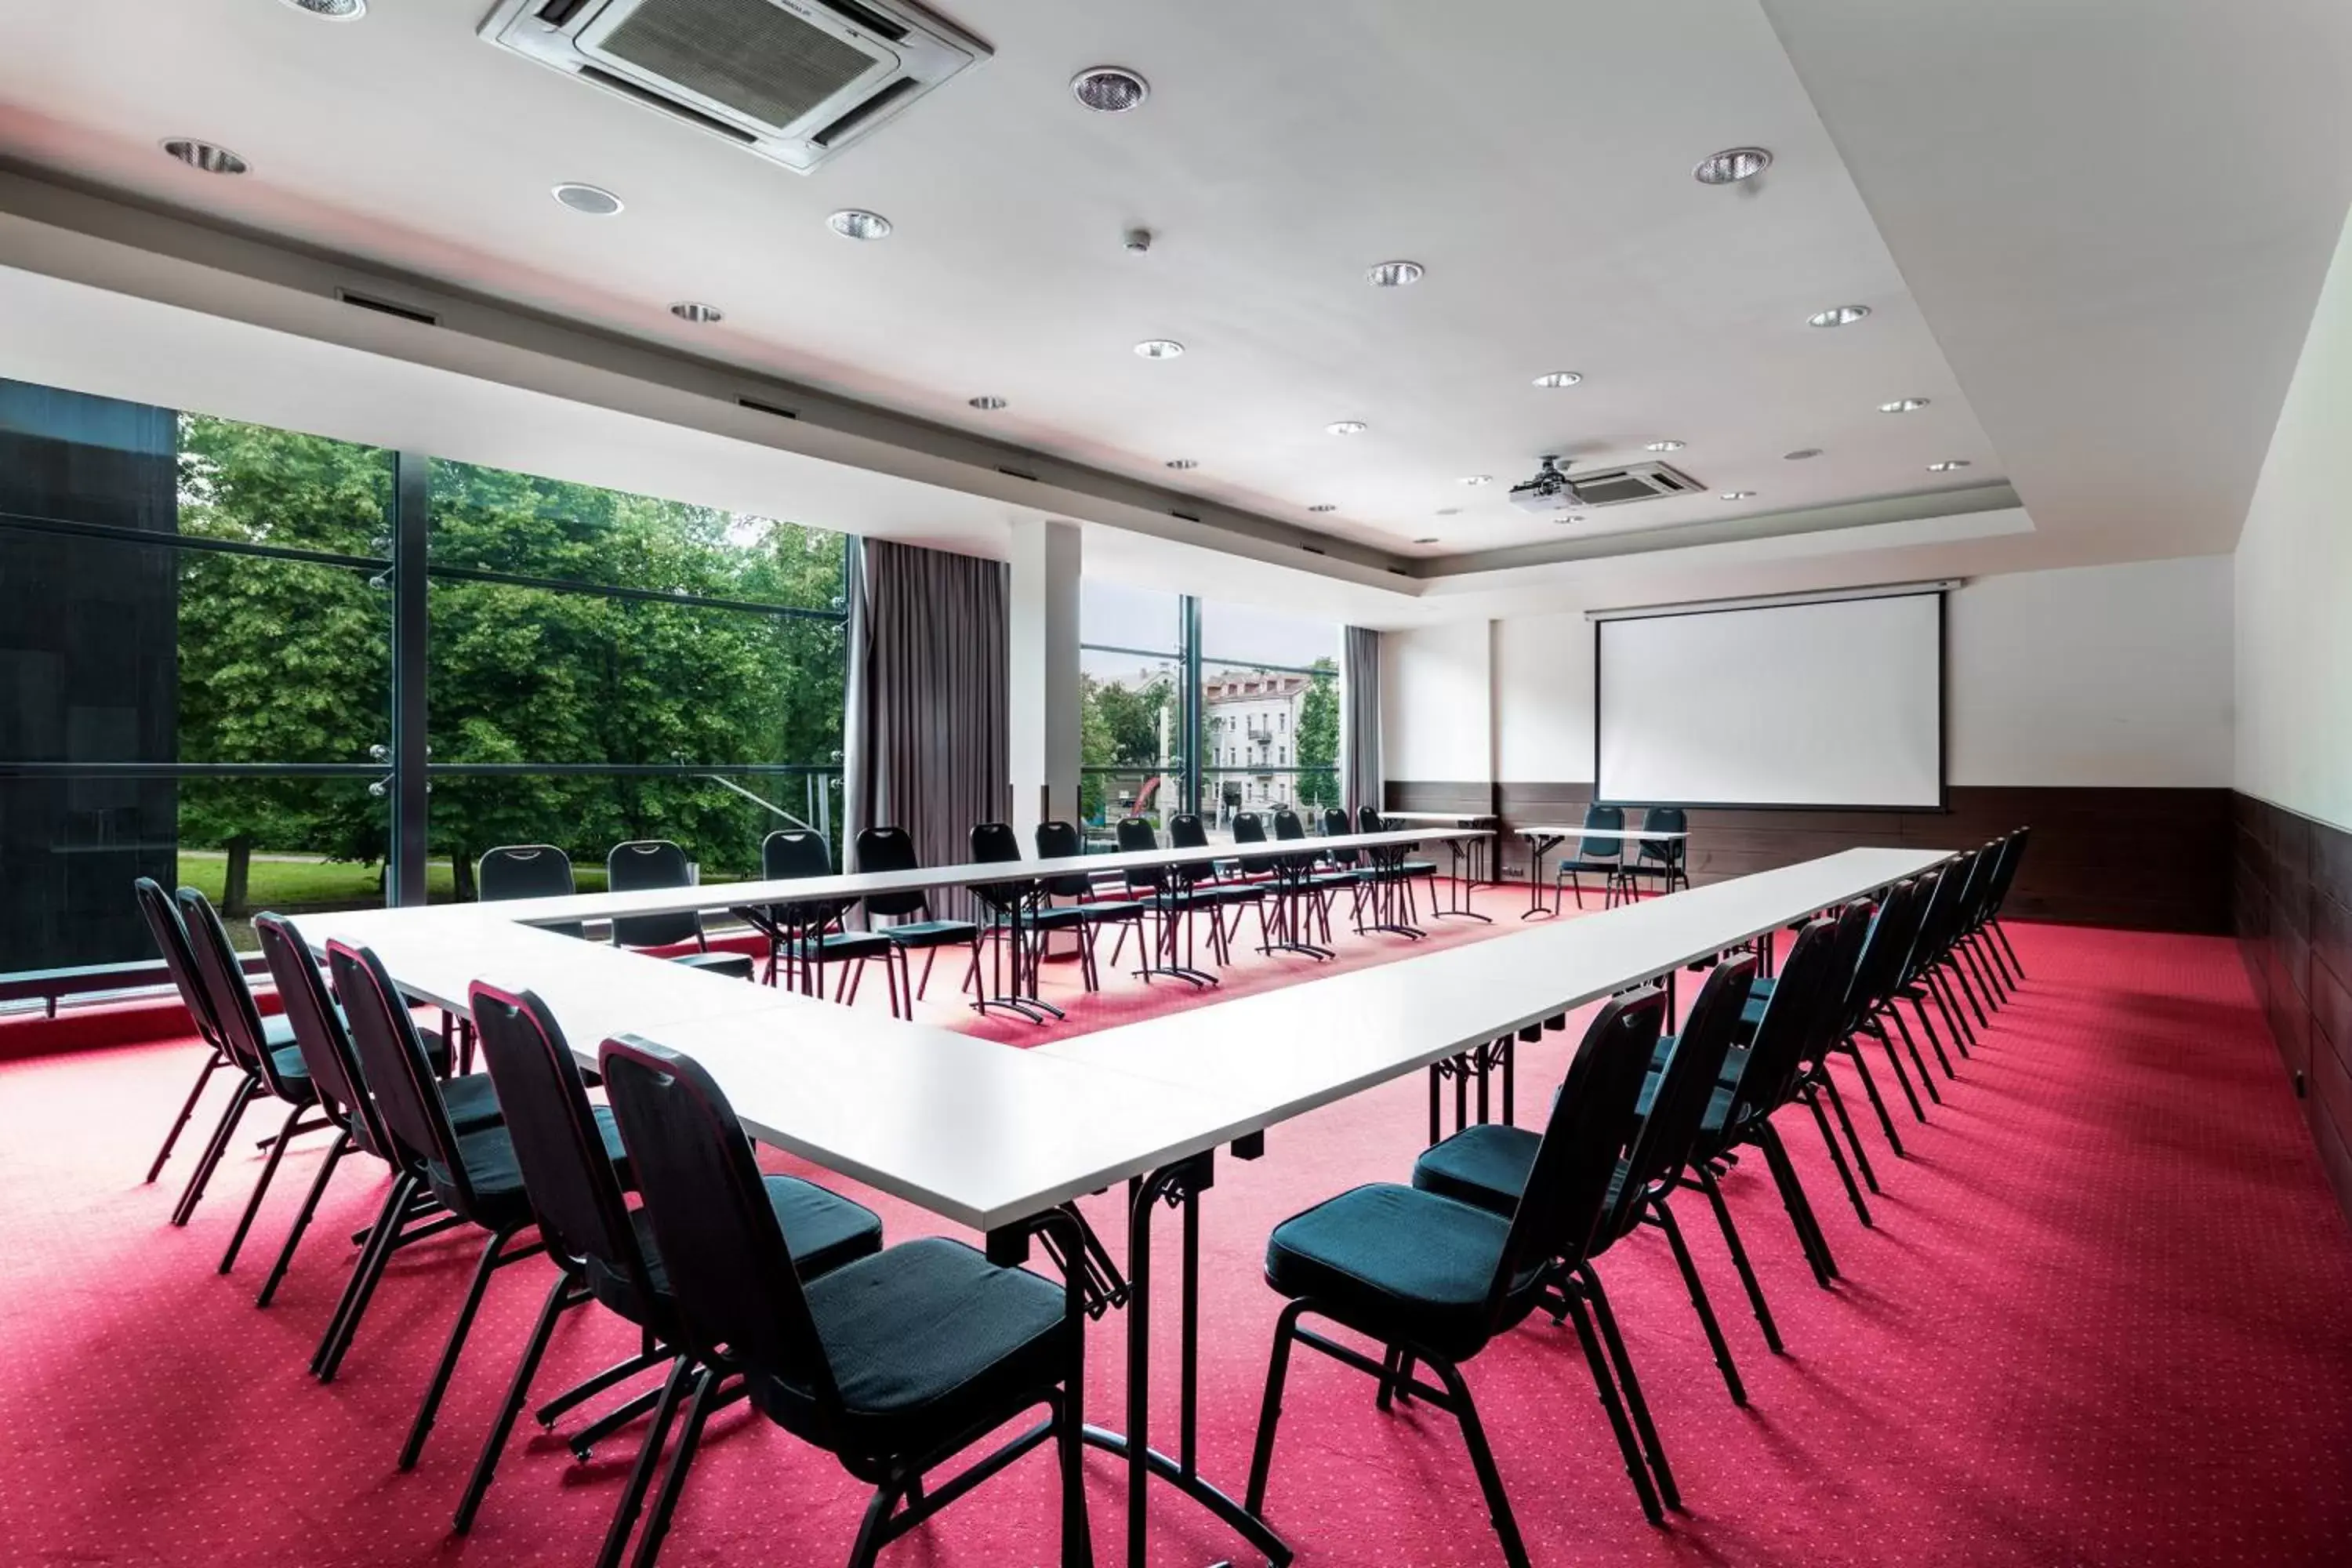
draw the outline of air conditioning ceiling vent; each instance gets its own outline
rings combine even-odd
[[[940,83],[991,56],[989,47],[906,0],[501,0],[478,30],[491,43],[737,142],[798,172],[808,173],[875,131]]]
[[[1696,493],[1704,487],[1666,462],[1645,462],[1615,468],[1575,475],[1572,479],[1574,501],[1578,507],[1596,508]]]

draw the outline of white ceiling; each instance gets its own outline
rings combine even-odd
[[[0,151],[34,172],[955,427],[1372,548],[1360,569],[1097,508],[1089,566],[1389,625],[1726,583],[1727,592],[2229,550],[2351,189],[2352,8],[2326,0],[1531,0],[1467,8],[1421,4],[1106,5],[1086,0],[940,0],[997,53],[814,176],[803,177],[491,48],[473,35],[488,0],[379,0],[358,24],[320,23],[272,0],[10,0],[0,15]],[[778,487],[761,507],[902,535],[929,510],[941,541],[988,551],[1018,504],[851,483],[754,456],[718,469]],[[1669,435],[1706,496],[1596,512],[1569,529],[1521,516],[1500,495],[1547,450],[1591,467]],[[515,466],[678,479],[709,500],[710,418],[664,407],[626,440],[591,448],[516,407]],[[205,378],[263,379],[199,357],[165,368],[123,347],[110,389],[232,413]],[[1121,119],[1087,114],[1066,92],[1073,70],[1110,59],[1152,79],[1150,103]],[[1752,188],[1699,187],[1689,165],[1714,148],[1752,141],[1778,158]],[[255,165],[239,180],[194,174],[155,150],[175,133],[226,143]],[[546,194],[565,178],[609,185],[631,204],[615,220],[572,216]],[[864,247],[832,236],[823,216],[850,205],[888,214],[898,232]],[[1362,269],[1398,256],[1429,267],[1414,289],[1373,290]],[[69,385],[90,339],[50,332],[47,373]],[[723,306],[721,326],[685,328],[664,307],[687,297]],[[1806,314],[1844,301],[1873,307],[1859,327],[1811,330]],[[356,404],[401,384],[343,365]],[[1192,352],[1153,364],[1129,345],[1164,335]],[[1125,254],[1120,233],[1140,222],[1159,235],[1149,257]],[[25,348],[0,338],[0,374],[26,374]],[[759,444],[731,406],[717,440]],[[1562,392],[1528,384],[1556,368],[1588,378]],[[478,446],[509,439],[488,416],[468,426]],[[1354,440],[1322,432],[1343,416],[1374,426]],[[1013,407],[981,416],[963,401],[984,391]],[[1931,398],[1920,414],[1878,414],[1898,396]]]

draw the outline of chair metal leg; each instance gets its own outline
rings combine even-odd
[[[879,1552],[887,1541],[887,1525],[900,1498],[909,1495],[910,1488],[920,1486],[919,1477],[911,1481],[901,1474],[896,1474],[875,1491],[866,1510],[848,1560],[848,1568],[874,1568]]]
[[[1927,1120],[1916,1089],[1890,1034],[1882,1023],[1874,1017],[1864,1021],[1864,1031],[1878,1040],[1885,1052],[1889,1066],[1904,1093],[1907,1103],[1916,1121],[1924,1124]],[[1919,1063],[1923,1077],[1926,1070],[1923,1063]]]
[[[1839,1043],[1838,1049],[1854,1068],[1866,1097],[1881,1125],[1891,1149],[1897,1158],[1906,1157],[1886,1105],[1880,1094],[1867,1062],[1853,1037],[1849,1035]],[[1873,1191],[1878,1190],[1874,1183]]]
[[[215,1128],[174,1207],[170,1223],[175,1226],[185,1226],[204,1194],[211,1176],[224,1156],[246,1110],[260,1091],[260,1080],[257,1072],[247,1068],[235,1087]]]
[[[1990,1028],[1990,1020],[1987,1009],[1978,992],[1966,963],[1964,948],[1957,942],[1946,952],[1943,963],[1957,992],[1966,1000],[1978,1027]]]
[[[1565,1313],[1575,1329],[1598,1394],[1645,1517],[1653,1523],[1664,1523],[1663,1509],[1645,1458],[1642,1452],[1582,1294],[1571,1285],[1565,1285]]]
[[[1854,1164],[1871,1192],[1877,1193],[1881,1190],[1834,1079],[1829,1070],[1829,1062],[1824,1058],[1816,1068],[1821,1089],[1825,1091],[1837,1121],[1842,1129]]]
[[[1988,927],[1998,940],[2008,957],[2014,972],[2021,982],[2025,978],[2025,972],[2000,919],[1996,916],[1989,921]]]
[[[670,1525],[705,1425],[716,1403],[716,1394],[724,1376],[718,1369],[706,1369],[700,1373],[680,1436],[651,1513],[632,1560],[633,1568],[652,1568]]]
[[[1262,1517],[1291,1348],[1297,1320],[1304,1310],[1303,1302],[1292,1301],[1279,1314],[1274,1335],[1244,1504],[1247,1512]]]
[[[332,1381],[353,1338],[359,1322],[381,1277],[384,1266],[407,1221],[409,1205],[422,1186],[414,1175],[403,1173],[395,1180],[363,1245],[362,1252],[312,1360],[311,1370],[321,1383]]]
[[[1681,1510],[1681,1499],[1639,1381],[1596,1268],[1589,1262],[1578,1271],[1589,1297],[1593,1318],[1612,1366],[1649,1468],[1664,1507]]]
[[[189,1093],[170,1127],[144,1178],[146,1184],[151,1184],[157,1181],[181,1134],[189,1121],[214,1072],[226,1064],[227,1058],[222,1048],[215,1045],[212,1047]]]
[[[598,1554],[594,1568],[617,1568],[637,1520],[685,1389],[695,1373],[690,1359],[682,1355],[676,1359],[662,1388],[650,1426]]]
[[[347,1131],[338,1130],[337,1137],[326,1153],[301,1205],[294,1218],[280,1252],[257,1297],[257,1307],[268,1307],[314,1215],[315,1209],[344,1154],[356,1147]]]
[[[231,1271],[261,1204],[280,1163],[306,1107],[295,1104],[273,1141],[268,1156],[219,1264],[217,1272],[225,1276]]]
[[[1964,1015],[1958,1008],[1937,968],[1931,965],[1921,973],[1926,990],[1933,996],[1952,1034],[1955,1045],[1963,1059],[1971,1056],[1975,1037]]]
[[[558,1270],[518,1364],[505,1400],[488,1435],[454,1518],[456,1533],[467,1534],[494,1478],[500,1458],[561,1314],[590,1299],[569,1275]]]
[[[1834,1261],[1804,1190],[1776,1130],[1767,1121],[1758,1129],[1758,1145],[1764,1152],[1768,1165],[1818,1285],[1828,1289],[1836,1277]]]
[[[1819,1090],[1808,1084],[1801,1097],[1811,1111],[1861,1224],[1867,1229],[1874,1224],[1853,1171],[1822,1108]]]
[[[1725,1336],[1677,1221],[1664,1196],[1651,1201],[1650,1211],[1665,1235],[1693,1308],[1700,1323],[1733,1404],[1745,1407],[1748,1397]]]
[[[1923,994],[1911,997],[1914,1013],[1947,1079],[1953,1079],[1957,1076],[1946,1053],[1939,1035],[1934,1026],[1927,1009],[1923,986]],[[1932,1079],[1928,1079],[1933,1098],[1941,1104],[1940,1093],[1934,1090]],[[1924,1066],[1921,1073],[1926,1077]]]
[[[1486,1504],[1509,1568],[1529,1568],[1530,1562],[1469,1390],[1458,1369],[1449,1363],[1434,1362],[1431,1364],[1445,1385],[1484,1494]]]
[[[1708,1200],[1765,1342],[1772,1354],[1785,1354],[1784,1347],[1752,1265],[1713,1172],[1703,1164],[1698,1169],[1699,1183]]]
[[[397,1468],[404,1472],[414,1468],[432,1426],[493,1271],[499,1267],[505,1244],[515,1232],[511,1229],[495,1232],[487,1242],[446,1345],[401,1452]]]

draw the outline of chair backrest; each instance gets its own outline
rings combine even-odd
[[[838,1420],[841,1397],[748,1139],[723,1092],[695,1060],[632,1036],[605,1041],[599,1053],[600,1068],[675,1302],[686,1349],[714,1366],[751,1368],[790,1379],[812,1390],[822,1420]]]
[[[1650,807],[1644,811],[1641,826],[1647,831],[1682,833],[1687,831],[1687,815],[1683,807]],[[1639,845],[1639,857],[1645,860],[1670,863],[1678,858],[1680,841],[1642,840]]]
[[[782,829],[770,833],[761,844],[761,873],[763,880],[787,880],[830,876],[833,870],[830,847],[824,836],[810,830]],[[820,930],[839,917],[852,900],[824,900],[793,902],[773,907],[772,917],[780,923]]]
[[[1854,986],[1874,910],[1868,902],[1859,900],[1849,904],[1836,916],[1823,989],[1816,1006],[1814,1026],[1804,1054],[1808,1061],[1819,1060],[1848,1034],[1848,1003]]]
[[[1322,834],[1327,837],[1346,837],[1350,831],[1349,814],[1339,806],[1325,807],[1321,815]],[[1352,868],[1359,863],[1360,851],[1349,848],[1326,851],[1332,864],[1342,868]]]
[[[1265,821],[1257,813],[1243,812],[1236,815],[1233,823],[1233,836],[1236,844],[1263,844],[1268,841]],[[1244,873],[1255,875],[1270,871],[1281,863],[1281,858],[1268,855],[1241,857],[1238,863]]]
[[[614,892],[677,889],[692,885],[693,875],[683,847],[669,840],[629,841],[614,847],[606,855],[607,889]],[[612,922],[613,943],[624,947],[660,947],[703,940],[699,911],[690,910],[619,918]]]
[[[1734,1041],[1755,974],[1754,956],[1741,955],[1715,964],[1686,1014],[1629,1156],[1615,1208],[1602,1226],[1603,1237],[1622,1237],[1641,1221],[1646,1188],[1673,1180],[1687,1163]]]
[[[1293,809],[1286,805],[1276,805],[1271,812],[1274,837],[1279,841],[1294,841],[1305,839],[1307,836],[1302,820]]]
[[[1912,878],[1888,889],[1871,925],[1846,1002],[1847,1032],[1859,1027],[1873,1011],[1890,1000],[1902,981],[1902,964],[1915,941],[1926,897],[1919,879]]]
[[[1925,921],[1913,963],[1914,973],[1939,963],[1948,952],[1958,933],[1975,885],[1982,858],[1977,851],[1963,852],[1948,864],[1939,884],[1938,896],[1932,903]]]
[[[1917,926],[1905,955],[1901,970],[1901,984],[1915,981],[1921,968],[1932,959],[1933,925],[1939,921],[1947,900],[1958,893],[1954,864],[1949,862],[1919,875],[1921,906]]]
[[[1386,831],[1386,825],[1378,810],[1367,803],[1360,806],[1357,812],[1357,832],[1369,834]]]
[[[494,847],[483,854],[477,867],[477,896],[480,901],[488,901],[572,896],[576,890],[573,868],[566,852],[553,845],[533,844]],[[576,921],[542,928],[575,938],[584,938],[584,928]]]
[[[211,1001],[198,976],[185,926],[173,898],[153,878],[141,877],[133,885],[140,910],[200,1038],[218,1049],[224,1047],[221,1029],[213,1011]]]
[[[174,895],[194,960],[196,975],[230,1052],[239,1061],[255,1068],[272,1094],[285,1100],[293,1097],[268,1048],[260,1015],[237,955],[215,909],[202,889],[184,886]]]
[[[618,1178],[605,1151],[581,1072],[558,1025],[534,992],[509,992],[477,980],[470,989],[470,1010],[533,1215],[551,1253],[574,1269],[600,1278],[596,1283],[621,1291],[642,1322],[656,1311],[656,1298]]]
[[[450,1198],[452,1211],[469,1217],[475,1210],[474,1196],[455,1134],[408,1005],[373,951],[331,939],[328,947],[330,971],[345,1012],[361,1071],[391,1141],[384,1155],[415,1173],[433,1164],[442,1178],[436,1187]]]
[[[1825,987],[1834,966],[1837,921],[1823,917],[1805,924],[1781,964],[1772,991],[1743,1060],[1727,1131],[1736,1131],[1738,1124],[1769,1115],[1793,1096],[1807,1056]]]
[[[1582,825],[1588,831],[1597,829],[1616,832],[1624,829],[1623,808],[1611,805],[1590,805],[1585,811]],[[1585,860],[1607,860],[1621,858],[1624,841],[1612,837],[1585,837],[1580,841],[1578,858]]]
[[[1083,837],[1076,826],[1066,821],[1055,819],[1039,823],[1033,833],[1038,858],[1047,859],[1076,858],[1087,854]],[[1045,890],[1055,896],[1085,898],[1093,892],[1092,879],[1082,873],[1048,879]]]
[[[973,863],[1017,862],[1023,859],[1017,837],[1011,825],[1001,823],[982,823],[971,827],[969,842]],[[973,885],[970,890],[982,905],[1000,913],[1008,912],[1018,903],[1024,890],[1024,884],[1010,882]]]
[[[2002,863],[1996,878],[1989,910],[1990,914],[1997,916],[2005,904],[2018,869],[2029,845],[2031,826],[2021,826],[2008,835]]]
[[[1150,819],[1137,815],[1120,819],[1116,830],[1118,850],[1127,853],[1149,852],[1160,848],[1156,832]],[[1152,866],[1129,869],[1124,875],[1130,889],[1155,891],[1166,886],[1167,873],[1165,867]]]
[[[1175,849],[1199,849],[1210,847],[1204,825],[1198,814],[1176,813],[1169,816],[1166,820],[1170,848]],[[1190,886],[1213,880],[1214,877],[1213,862],[1195,862],[1170,868],[1179,886]]]
[[[1513,1215],[1486,1302],[1492,1321],[1501,1321],[1506,1300],[1527,1274],[1555,1258],[1580,1261],[1602,1215],[1609,1182],[1636,1133],[1639,1093],[1664,1019],[1664,996],[1652,986],[1611,998],[1590,1025],[1551,1110],[1526,1184]]]
[[[296,928],[282,916],[266,912],[256,916],[253,926],[303,1059],[325,1109],[353,1129],[365,1149],[381,1154],[387,1146],[385,1132],[364,1084],[345,1025],[332,1005],[318,963]]]
[[[862,829],[856,839],[856,868],[863,873],[911,870],[920,864],[910,834],[901,826],[883,826]],[[928,895],[926,889],[916,889],[899,892],[869,894],[861,900],[868,915],[880,915],[893,918],[928,912]]]

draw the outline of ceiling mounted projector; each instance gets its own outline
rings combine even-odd
[[[1535,477],[1512,488],[1508,498],[1514,505],[1529,511],[1548,514],[1580,504],[1576,484],[1567,475],[1556,456],[1547,455],[1542,458],[1540,469]]]

